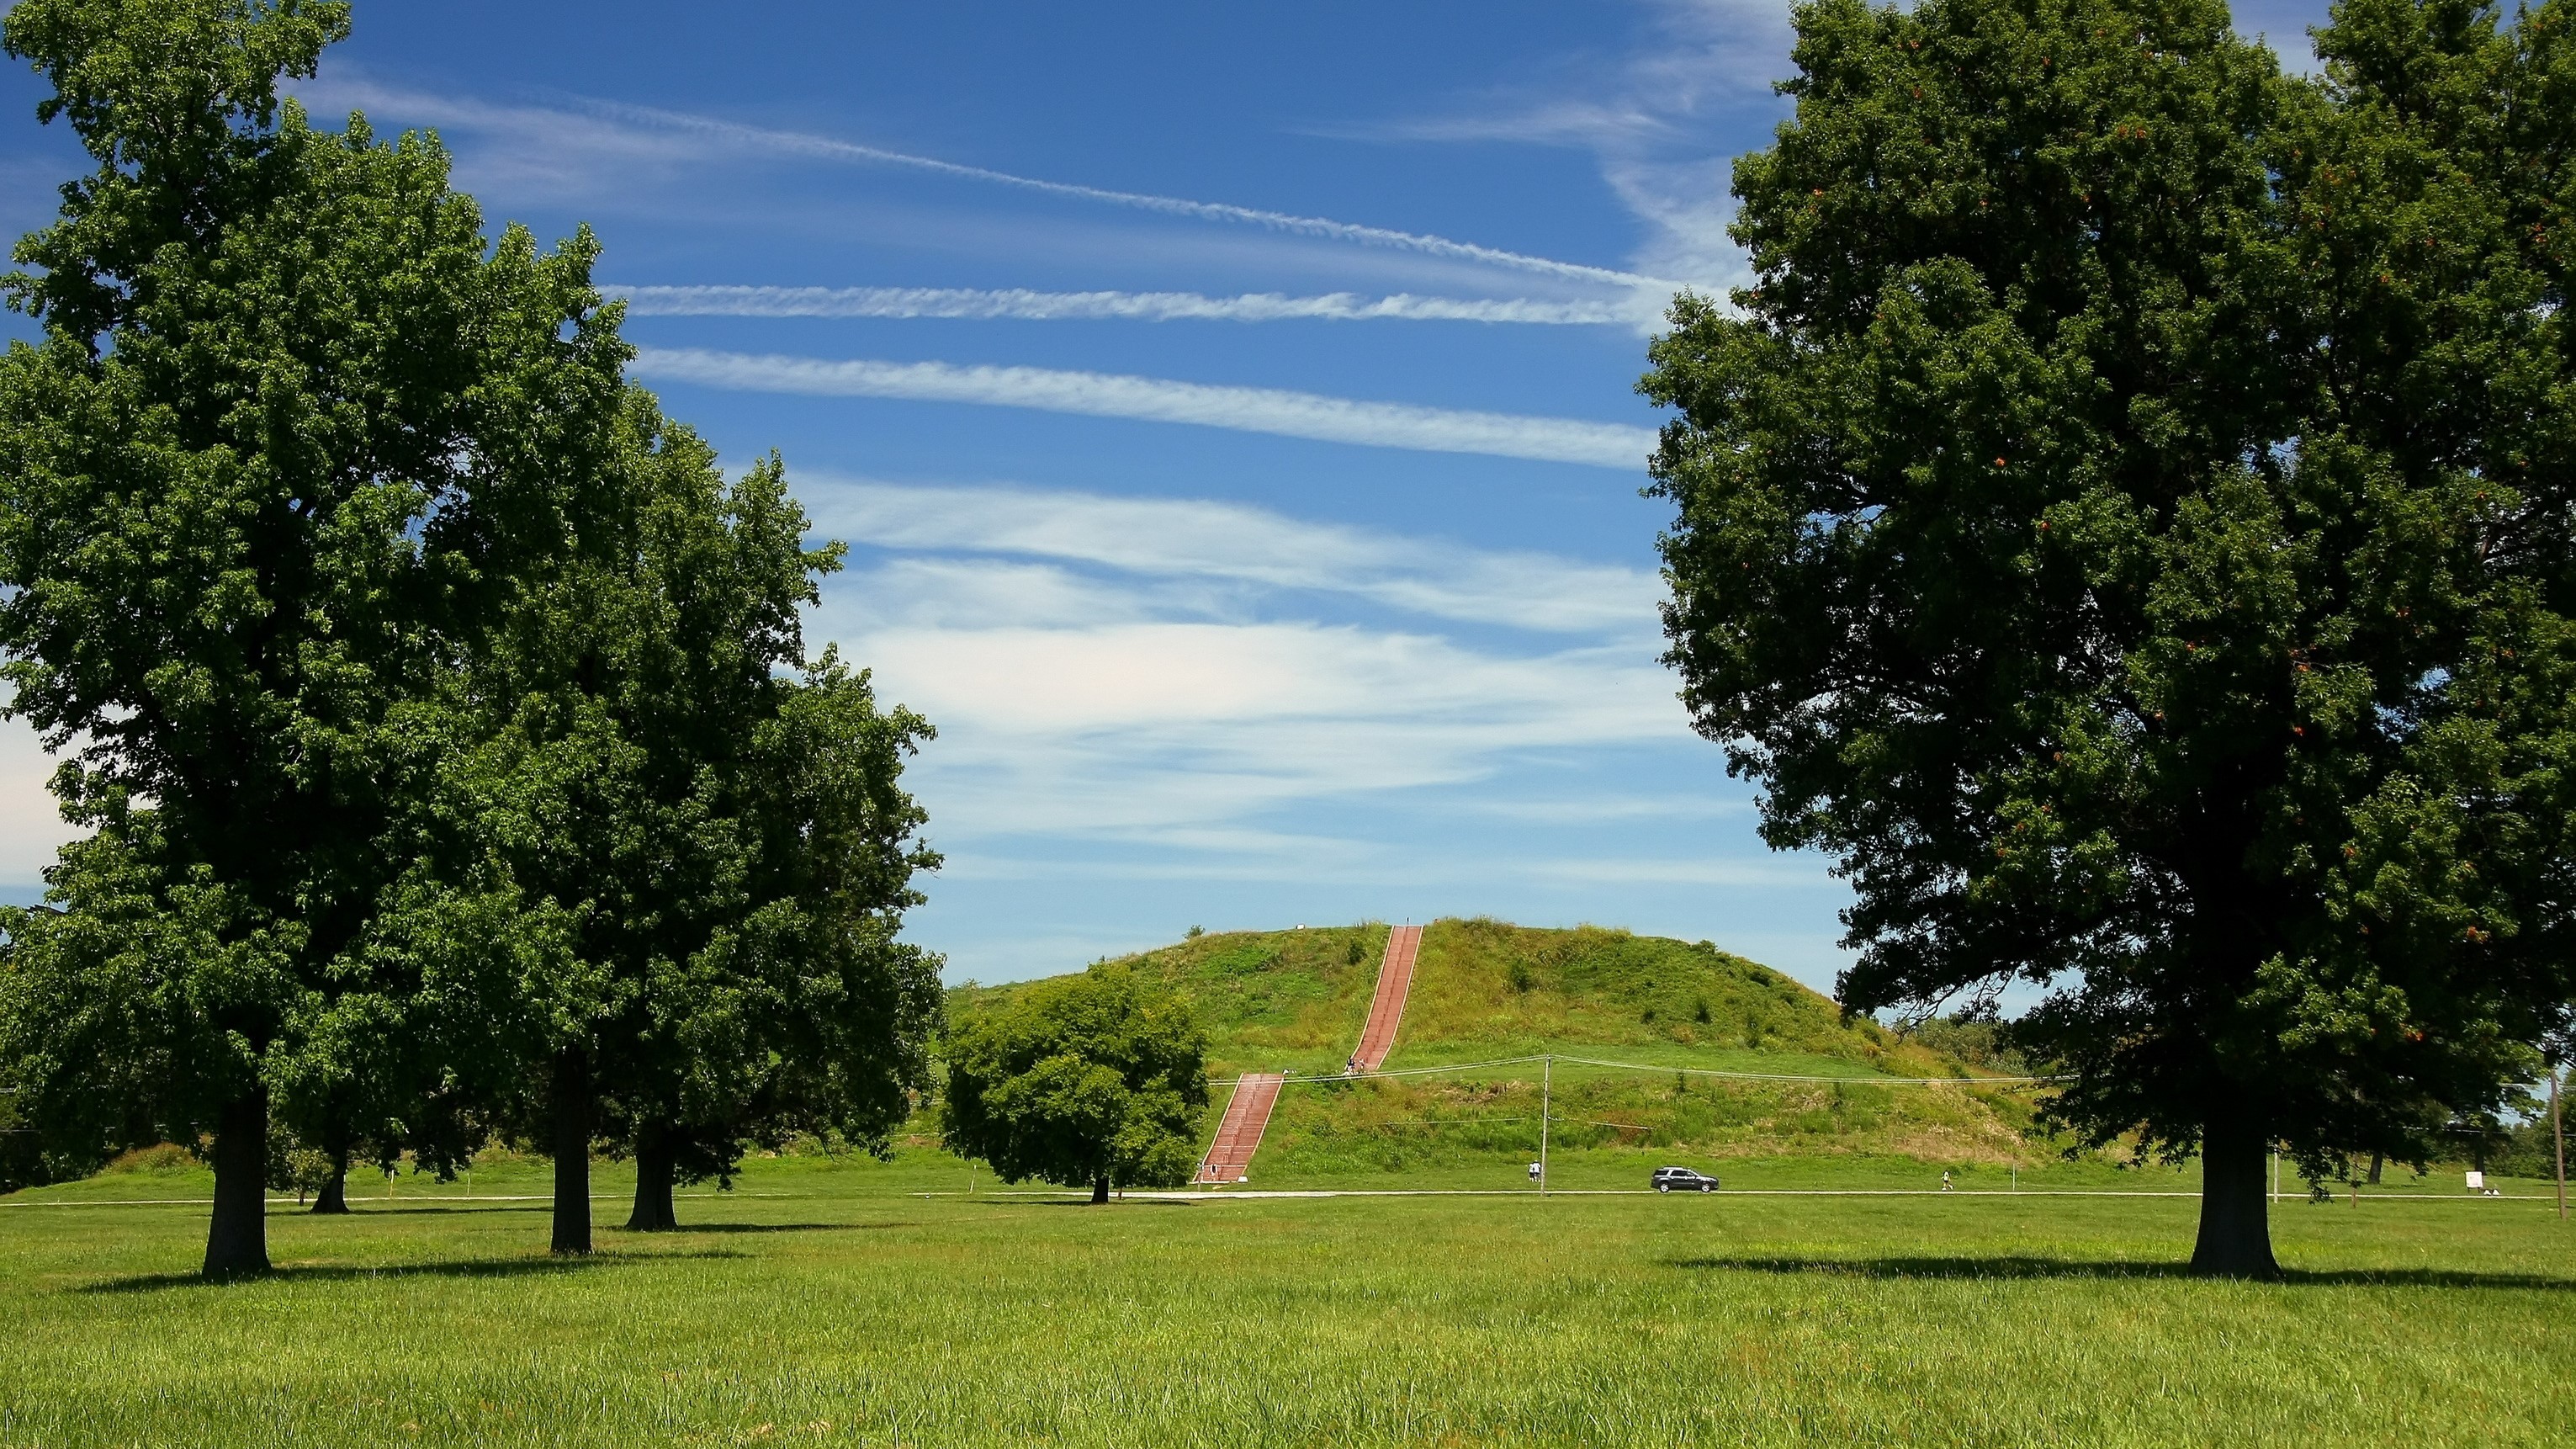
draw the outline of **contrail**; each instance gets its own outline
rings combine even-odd
[[[1628,325],[1640,320],[1637,306],[1631,302],[1465,299],[1398,294],[1376,298],[1347,293],[1300,296],[1271,293],[1219,296],[1182,292],[1042,292],[1033,290],[870,287],[844,288],[704,285],[603,287],[603,292],[628,299],[631,315],[678,316],[831,317],[1068,320],[1080,319],[1273,321],[1278,320],[1441,320],[1540,325]]]
[[[640,348],[633,369],[644,376],[741,391],[895,398],[1023,407],[1065,413],[1183,423],[1336,442],[1440,452],[1470,453],[1641,470],[1658,437],[1651,429],[1606,423],[1362,401],[1282,390],[1210,385],[1144,377],[1011,366],[961,366],[939,362],[838,361],[693,349]]]
[[[596,113],[645,124],[723,137],[772,150],[836,160],[893,165],[1006,185],[1032,191],[1195,218],[1257,225],[1272,229],[1416,251],[1562,277],[1668,292],[1681,291],[1687,284],[1625,271],[1564,262],[1428,235],[1267,210],[1044,180],[804,133],[774,130],[656,108],[587,99],[579,102]]]

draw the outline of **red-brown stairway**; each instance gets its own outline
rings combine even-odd
[[[1353,1072],[1371,1072],[1380,1068],[1395,1042],[1408,999],[1410,985],[1423,928],[1414,924],[1391,929],[1369,1017],[1359,1047],[1350,1060]]]
[[[1212,1144],[1194,1180],[1200,1184],[1230,1184],[1246,1179],[1250,1162],[1257,1149],[1284,1079],[1283,1073],[1244,1073],[1238,1080]]]
[[[1244,1072],[1238,1079],[1215,1136],[1193,1181],[1202,1185],[1231,1184],[1248,1180],[1248,1167],[1259,1146],[1284,1080],[1284,1074]],[[1374,1071],[1381,1065],[1394,1044],[1405,1008],[1423,927],[1407,925],[1391,929],[1372,1004],[1359,1046],[1349,1061],[1353,1073]]]

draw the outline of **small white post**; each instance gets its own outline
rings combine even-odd
[[[1543,1197],[1548,1194],[1547,1172],[1550,1104],[1552,1095],[1552,1054],[1543,1057],[1542,1133],[1540,1167],[1540,1190]]]
[[[2562,1222],[2567,1220],[2566,1188],[2566,1156],[2560,1096],[2561,1065],[2552,1061],[2550,1077],[2550,1104],[2556,1160],[2556,1186],[2558,1214]]]

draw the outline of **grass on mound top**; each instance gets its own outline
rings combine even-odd
[[[1870,1020],[1843,1022],[1834,1003],[1781,973],[1712,946],[1600,928],[1538,929],[1479,919],[1443,919],[1427,926],[1390,1068],[1543,1053],[1602,1054],[1660,1063],[1840,1075],[1966,1075],[1956,1060],[1898,1039]],[[1211,1035],[1211,1071],[1224,1078],[1246,1070],[1322,1075],[1340,1072],[1364,1029],[1389,931],[1382,922],[1354,926],[1209,934],[1117,959],[1186,995]],[[951,1010],[969,1014],[1022,988],[1017,984],[952,991]]]
[[[1245,1070],[1289,1070],[1312,1076],[1340,1070],[1354,1046],[1370,1005],[1388,933],[1382,922],[1356,926],[1270,932],[1212,933],[1119,960],[1145,976],[1162,981],[1187,997],[1211,1037],[1211,1072],[1224,1078]],[[949,994],[952,1015],[968,1014],[1010,998],[1028,983],[958,988]]]

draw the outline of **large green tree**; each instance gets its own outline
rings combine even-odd
[[[1654,461],[1655,490],[1670,500],[1668,637],[1695,724],[1761,785],[1766,840],[1831,853],[1853,888],[1844,1007],[1919,1011],[2025,980],[2041,994],[2017,1035],[2071,1075],[2049,1111],[2083,1139],[2204,1161],[2199,1270],[2272,1274],[2262,1160],[2277,1140],[2319,1174],[2348,1151],[2422,1160],[2454,1122],[2495,1112],[2534,1074],[2533,1046],[2571,998],[2570,698],[2576,691],[2576,398],[2565,311],[2576,115],[2565,0],[2500,27],[2492,8],[2459,0],[2346,0],[2318,39],[2323,75],[2293,79],[2212,0],[1932,0],[1907,10],[1818,0],[1797,9],[1795,117],[1736,168],[1737,230],[1757,276],[1729,305],[1683,297],[1642,389],[1679,410]]]
[[[0,35],[54,87],[39,117],[69,121],[97,168],[64,188],[60,220],[20,242],[7,296],[45,332],[0,360],[0,631],[13,710],[67,758],[54,783],[68,816],[93,831],[48,873],[53,911],[11,913],[0,979],[0,1054],[26,1120],[76,1160],[138,1135],[212,1144],[217,1186],[205,1265],[211,1275],[265,1268],[263,1184],[272,1103],[293,1111],[308,1138],[396,1131],[379,1074],[429,1066],[412,1046],[448,1028],[421,1013],[468,1007],[535,936],[492,924],[520,913],[506,879],[469,890],[420,878],[409,811],[458,735],[440,690],[512,591],[575,541],[606,463],[626,352],[590,284],[587,236],[545,256],[516,228],[492,244],[432,138],[318,130],[276,91],[347,29],[346,5],[315,0],[19,0]]]
[[[1197,1124],[1209,1098],[1205,1061],[1206,1038],[1184,1001],[1118,965],[1102,965],[1078,975],[1036,983],[954,1027],[941,1049],[947,1070],[940,1117],[949,1149],[986,1162],[1006,1181],[1036,1180],[1092,1188],[1092,1202],[1103,1204],[1116,1186],[1183,1186],[1197,1161]]]
[[[595,1145],[636,1158],[635,1229],[671,1228],[675,1182],[729,1178],[747,1145],[825,1132],[879,1151],[926,1081],[926,1045],[940,1008],[937,956],[896,938],[917,872],[938,862],[914,837],[925,816],[899,785],[904,761],[930,728],[910,711],[878,708],[867,676],[804,655],[800,613],[842,556],[840,546],[806,547],[806,521],[773,457],[729,483],[710,448],[635,390],[620,428],[619,491],[598,527],[604,545],[528,598],[477,675],[476,696],[498,728],[467,768],[484,781],[491,805],[473,833],[506,862],[510,879],[564,911],[578,968],[530,991],[520,1053],[549,1064],[516,1113],[556,1158],[555,1250],[590,1250],[588,1160]]]

